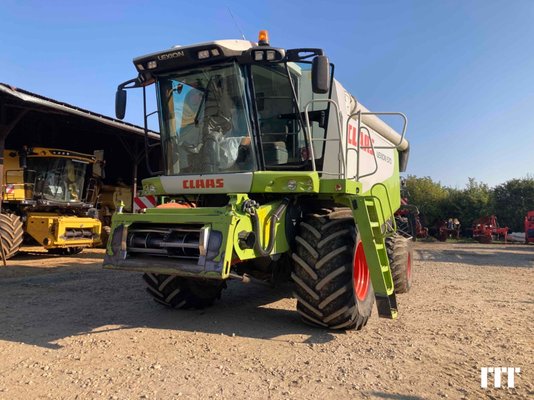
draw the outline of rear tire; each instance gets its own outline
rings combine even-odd
[[[171,308],[182,309],[194,308],[199,309],[211,306],[216,299],[220,299],[222,290],[225,286],[224,281],[185,278],[173,275],[145,273],[142,277],[147,284],[147,291],[153,298],[157,302],[163,305]]]
[[[22,221],[21,221],[20,217],[14,214],[8,214],[0,213],[0,236],[2,243],[6,260],[14,256],[19,250],[22,243],[24,234]]]
[[[305,323],[330,329],[359,330],[365,326],[371,314],[374,301],[374,293],[361,241],[349,209],[337,209],[335,210],[323,210],[318,214],[312,214],[305,217],[299,227],[299,234],[296,238],[296,251],[292,255],[295,270],[291,275],[295,284],[294,294],[297,299],[297,310]]]
[[[395,293],[400,294],[409,292],[412,285],[412,268],[413,252],[412,241],[404,237],[400,234],[396,234],[385,239],[386,248],[390,265],[390,268],[394,284]]]

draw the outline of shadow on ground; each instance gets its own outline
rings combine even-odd
[[[519,245],[493,245],[489,244],[484,246],[478,245],[462,245],[460,249],[453,245],[449,245],[445,244],[438,248],[425,248],[423,243],[416,251],[417,258],[422,261],[469,264],[476,266],[486,266],[530,268],[534,268],[534,247]]]
[[[383,392],[374,391],[372,392],[368,392],[366,393],[374,398],[384,399],[397,400],[424,400],[424,398],[419,396],[410,395],[396,394],[387,393]]]
[[[64,256],[56,254],[49,253],[45,251],[21,251],[11,260],[18,261],[32,261],[47,260],[54,259],[64,261],[69,261],[69,256]],[[87,251],[71,256],[73,258],[82,257],[85,259],[102,260],[103,255],[99,253],[95,253],[92,249],[89,252]]]
[[[35,274],[36,266],[21,265],[11,266],[0,270],[0,340],[26,343],[54,349],[63,347],[57,341],[72,336],[117,329],[147,328],[202,332],[274,340],[288,334],[298,334],[307,336],[306,343],[326,343],[334,338],[333,334],[303,324],[294,310],[283,308],[278,304],[268,306],[273,302],[291,296],[291,287],[289,283],[275,289],[261,285],[230,282],[228,289],[224,291],[222,299],[212,307],[202,310],[171,310],[154,303],[146,293],[140,274],[102,270],[100,260],[93,260],[95,255],[87,254],[88,258],[79,257],[77,266],[72,262]],[[19,259],[18,264],[24,264],[25,259]],[[103,328],[112,325],[110,329]]]

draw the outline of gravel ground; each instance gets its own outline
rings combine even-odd
[[[388,399],[425,399],[534,398],[534,325],[530,316],[534,313],[534,246],[433,243],[416,243],[413,291],[399,297],[400,317],[395,321],[379,319],[375,313],[366,328],[359,332],[335,333],[312,328],[301,323],[296,312],[290,285],[274,289],[260,285],[232,283],[214,307],[205,310],[185,311],[168,310],[151,301],[144,291],[140,274],[101,270],[102,250],[89,250],[76,257],[54,257],[44,254],[26,254],[9,261],[7,268],[0,268],[0,399],[180,399],[232,398],[241,399],[352,399],[365,398]],[[480,389],[480,367],[520,367],[515,389]]]

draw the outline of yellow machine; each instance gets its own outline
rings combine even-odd
[[[118,207],[122,207],[122,212],[132,212],[132,188],[121,182],[119,182],[115,185],[104,184],[100,188],[98,198],[98,218],[103,223],[101,235],[102,247],[105,247],[111,231],[111,219],[113,214],[118,211]]]
[[[44,148],[24,148],[18,151],[12,150],[4,150],[4,167],[3,212],[0,216],[0,228],[6,259],[17,253],[24,237],[25,242],[36,242],[51,252],[62,254],[75,254],[87,247],[92,247],[100,244],[101,223],[96,217],[97,179],[101,169],[97,157],[67,150]]]

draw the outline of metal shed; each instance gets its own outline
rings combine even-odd
[[[5,148],[18,149],[25,145],[58,148],[87,153],[91,153],[95,150],[103,150],[106,163],[106,182],[113,183],[119,180],[131,186],[135,194],[138,180],[148,176],[144,154],[145,133],[143,128],[78,107],[27,91],[4,83],[0,83],[0,187],[3,183],[3,153]],[[159,134],[149,130],[148,137],[150,143],[159,142]],[[158,156],[154,154],[156,161]]]

